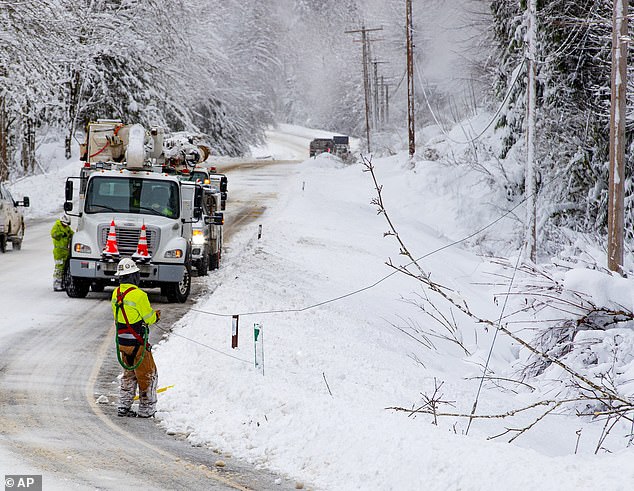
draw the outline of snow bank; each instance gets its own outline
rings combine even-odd
[[[170,340],[155,350],[162,384],[176,386],[161,396],[159,404],[161,425],[168,431],[186,434],[192,443],[208,445],[310,483],[318,489],[489,489],[495,487],[518,489],[627,489],[634,480],[630,448],[594,457],[590,430],[583,435],[578,456],[573,454],[579,421],[573,416],[556,416],[511,445],[485,439],[504,430],[505,421],[475,421],[468,437],[464,418],[446,418],[434,427],[431,416],[408,417],[407,413],[388,410],[389,406],[414,407],[441,380],[445,411],[468,413],[476,396],[478,381],[495,333],[461,317],[458,335],[469,355],[443,337],[433,322],[409,301],[422,293],[418,282],[394,273],[384,262],[389,258],[396,264],[406,264],[392,236],[383,237],[388,225],[369,201],[375,196],[369,176],[359,164],[345,166],[328,155],[299,164],[276,189],[280,200],[262,216],[263,238],[248,229],[232,239],[220,270],[208,279],[213,293],[182,319]],[[466,243],[478,249],[479,239],[461,240],[500,216],[499,199],[492,195],[480,175],[432,161],[420,161],[411,170],[404,155],[374,161],[389,213],[405,242],[435,280],[453,289],[481,317],[497,319],[501,308],[492,299],[499,290],[490,279],[501,271],[465,247]],[[531,400],[530,391],[502,391],[486,385],[479,401],[478,414],[501,413]],[[511,377],[518,349],[509,339],[499,338],[489,365],[499,375]],[[504,248],[512,248],[513,222],[502,220],[486,232]],[[253,323],[263,324],[265,357],[264,375],[254,364]],[[438,350],[427,349],[411,336],[415,328],[438,335],[431,339]],[[239,349],[230,349],[231,315],[240,314]],[[519,421],[528,424],[536,412]],[[452,318],[445,305],[440,311]]]

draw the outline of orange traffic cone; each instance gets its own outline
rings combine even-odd
[[[119,254],[116,237],[115,224],[114,220],[112,220],[109,231],[107,237],[106,246],[102,253],[103,255],[110,256],[119,256]]]
[[[139,239],[137,249],[135,253],[132,257],[136,259],[146,259],[146,260],[150,258],[147,241],[146,228],[145,224],[142,224],[141,230]]]

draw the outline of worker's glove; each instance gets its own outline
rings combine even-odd
[[[161,316],[161,312],[160,310],[156,310],[155,313],[157,322],[158,321],[159,321]]]

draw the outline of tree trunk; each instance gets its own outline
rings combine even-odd
[[[68,133],[65,138],[65,155],[66,159],[70,159],[72,155],[72,141],[74,134],[76,122],[76,118],[78,111],[78,107],[80,100],[80,71],[75,70],[70,78],[69,76],[68,88],[67,109]]]
[[[35,167],[35,126],[31,112],[31,107],[29,102],[27,102],[21,120],[22,142],[21,149],[22,147],[22,165],[24,173],[28,174],[33,172]]]

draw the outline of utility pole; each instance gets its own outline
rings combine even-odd
[[[384,89],[384,113],[383,111],[384,118],[384,122],[387,126],[389,123],[389,87],[393,85],[393,84],[381,82]]]
[[[408,97],[408,128],[409,156],[411,160],[415,153],[415,128],[414,111],[415,107],[414,102],[413,57],[413,40],[412,17],[412,0],[406,0],[406,35],[407,57],[407,75]]]
[[[378,64],[388,63],[384,61],[378,61],[376,60],[371,62],[373,66],[373,76],[372,91],[374,103],[373,112],[375,126],[375,129],[380,129],[381,123],[381,119],[380,112],[381,114],[380,99],[380,90],[378,72]]]
[[[363,72],[364,84],[365,112],[367,151],[371,153],[370,126],[370,85],[368,65],[369,55],[369,39],[367,34],[368,32],[382,30],[382,28],[375,28],[367,29],[363,25],[361,29],[355,30],[345,31],[345,33],[361,33],[362,53]]]
[[[536,96],[536,57],[537,49],[536,45],[537,29],[536,0],[529,0],[528,5],[527,50],[527,101],[526,118],[527,122],[526,145],[527,150],[525,174],[525,192],[527,204],[527,220],[525,240],[526,244],[526,252],[531,261],[536,262],[536,207],[537,197],[535,155]]]
[[[623,273],[623,243],[624,221],[625,139],[628,37],[628,0],[614,0],[613,7],[611,91],[610,132],[610,148],[608,220],[608,268],[612,271]]]

